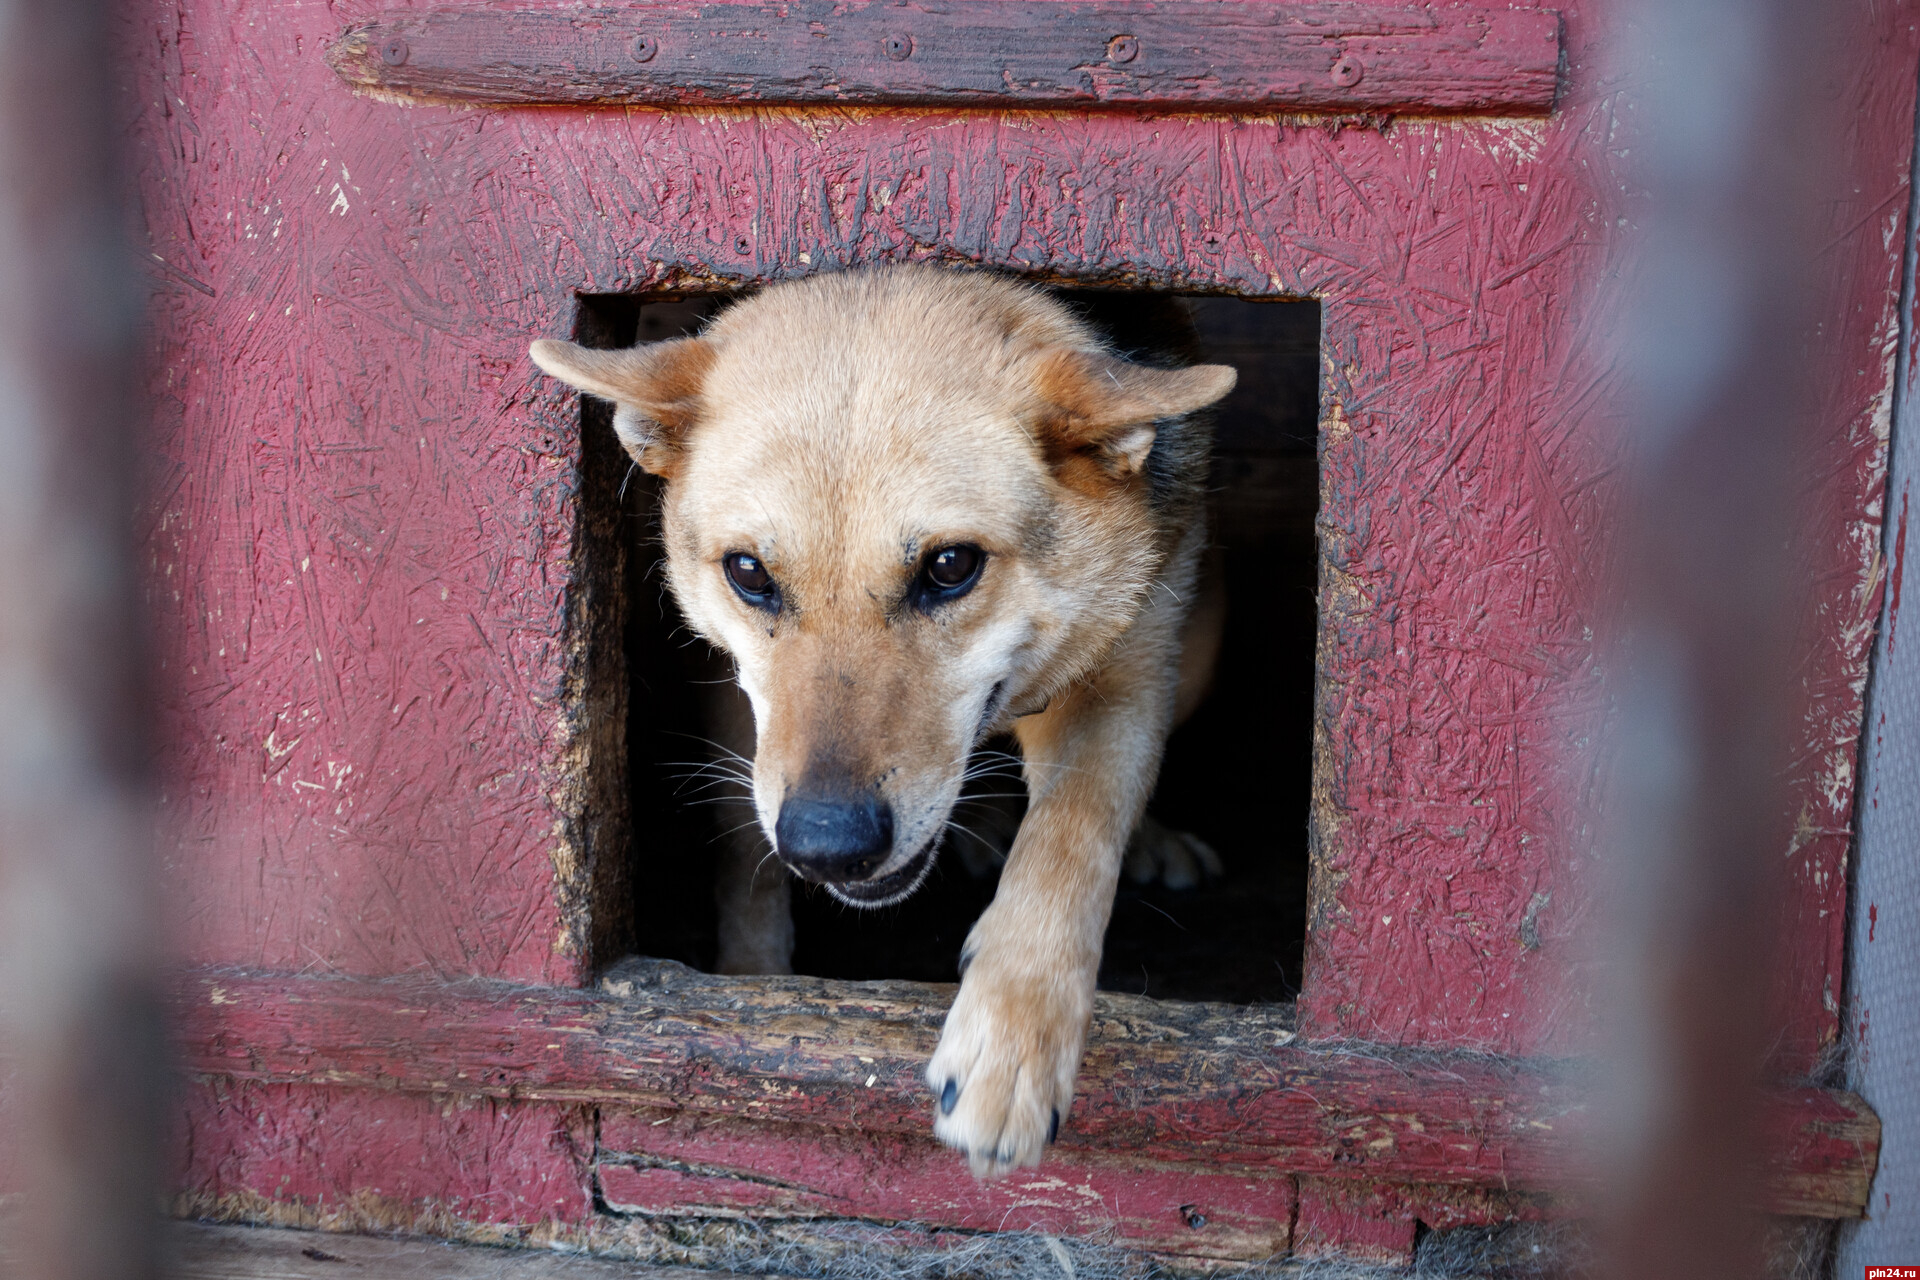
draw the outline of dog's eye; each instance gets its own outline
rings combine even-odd
[[[968,544],[957,544],[936,550],[925,562],[921,574],[923,593],[934,600],[952,599],[970,589],[979,575],[986,556],[978,547]]]
[[[727,554],[723,560],[724,571],[730,583],[742,597],[755,606],[765,608],[777,608],[777,587],[764,565],[754,556],[741,552]]]

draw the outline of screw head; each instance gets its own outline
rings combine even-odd
[[[408,42],[403,37],[393,36],[385,40],[379,45],[378,52],[383,63],[391,67],[401,66],[407,61],[410,53]]]
[[[1207,1217],[1195,1204],[1180,1205],[1180,1212],[1187,1226],[1191,1229],[1197,1230],[1205,1227],[1207,1223]]]
[[[658,52],[658,42],[653,36],[641,35],[632,40],[631,53],[634,60],[641,63],[649,62],[655,58]]]
[[[890,60],[899,61],[908,59],[913,52],[914,44],[912,36],[908,34],[894,34],[884,38],[882,45],[884,53]]]
[[[734,246],[736,253],[742,256],[748,256],[752,251],[752,243],[746,235],[737,236]]]
[[[1361,63],[1351,55],[1347,54],[1340,57],[1333,65],[1330,71],[1330,78],[1335,85],[1342,88],[1349,88],[1357,84],[1362,80],[1364,73]]]
[[[1110,40],[1107,49],[1107,60],[1117,64],[1124,64],[1136,59],[1140,51],[1140,43],[1137,37],[1129,35],[1119,35]]]
[[[1210,230],[1202,233],[1200,240],[1201,245],[1209,251],[1218,252],[1223,244],[1223,237],[1219,231]]]

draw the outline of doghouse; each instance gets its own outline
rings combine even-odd
[[[1581,1008],[1572,1000],[1594,814],[1572,765],[1603,719],[1592,607],[1616,482],[1615,377],[1595,336],[1615,307],[1634,207],[1616,127],[1633,90],[1600,77],[1620,5],[1261,4],[1224,0],[1069,6],[1042,0],[741,4],[183,2],[126,6],[127,108],[153,286],[147,585],[164,672],[165,856],[185,974],[176,1211],[210,1219],[404,1231],[714,1262],[760,1246],[938,1248],[987,1232],[1037,1232],[1199,1263],[1329,1254],[1406,1261],[1421,1234],[1577,1213]],[[1219,843],[1229,875],[1188,900],[1128,890],[1073,1114],[1043,1167],[983,1186],[929,1136],[923,1065],[945,998],[907,982],[941,977],[950,920],[864,922],[801,906],[803,979],[716,978],[668,961],[700,961],[704,816],[675,797],[670,737],[686,729],[684,655],[646,568],[645,493],[627,484],[606,424],[524,358],[533,337],[617,344],[682,330],[732,293],[814,271],[916,258],[982,266],[1070,289],[1172,294],[1255,388],[1223,421],[1216,516],[1228,557],[1257,555],[1274,589],[1232,603],[1224,669],[1268,672],[1169,756],[1166,811]],[[1852,32],[1844,170],[1824,266],[1845,281],[1845,360],[1824,371],[1815,535],[1823,631],[1811,641],[1796,793],[1766,1207],[1790,1218],[1858,1215],[1878,1142],[1873,1115],[1814,1075],[1839,1033],[1848,853],[1864,681],[1881,592],[1880,530],[1920,33],[1902,5],[1837,10]],[[1267,755],[1227,757],[1248,716],[1283,725]]]

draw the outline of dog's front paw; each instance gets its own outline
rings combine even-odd
[[[975,1177],[991,1177],[1038,1163],[1068,1113],[1091,1012],[1091,984],[1081,984],[1074,975],[1038,976],[997,970],[983,954],[970,965],[927,1072],[936,1100],[935,1136],[966,1154]]]

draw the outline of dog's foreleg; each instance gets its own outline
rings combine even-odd
[[[1026,761],[1030,804],[993,901],[973,929],[962,952],[963,980],[927,1074],[937,1099],[936,1136],[967,1153],[975,1175],[986,1176],[1037,1163],[1068,1111],[1089,1021],[1102,946],[1124,850],[1153,785],[1170,723],[1176,675],[1178,613],[1173,606],[1142,618],[1103,670],[1015,725]]]

